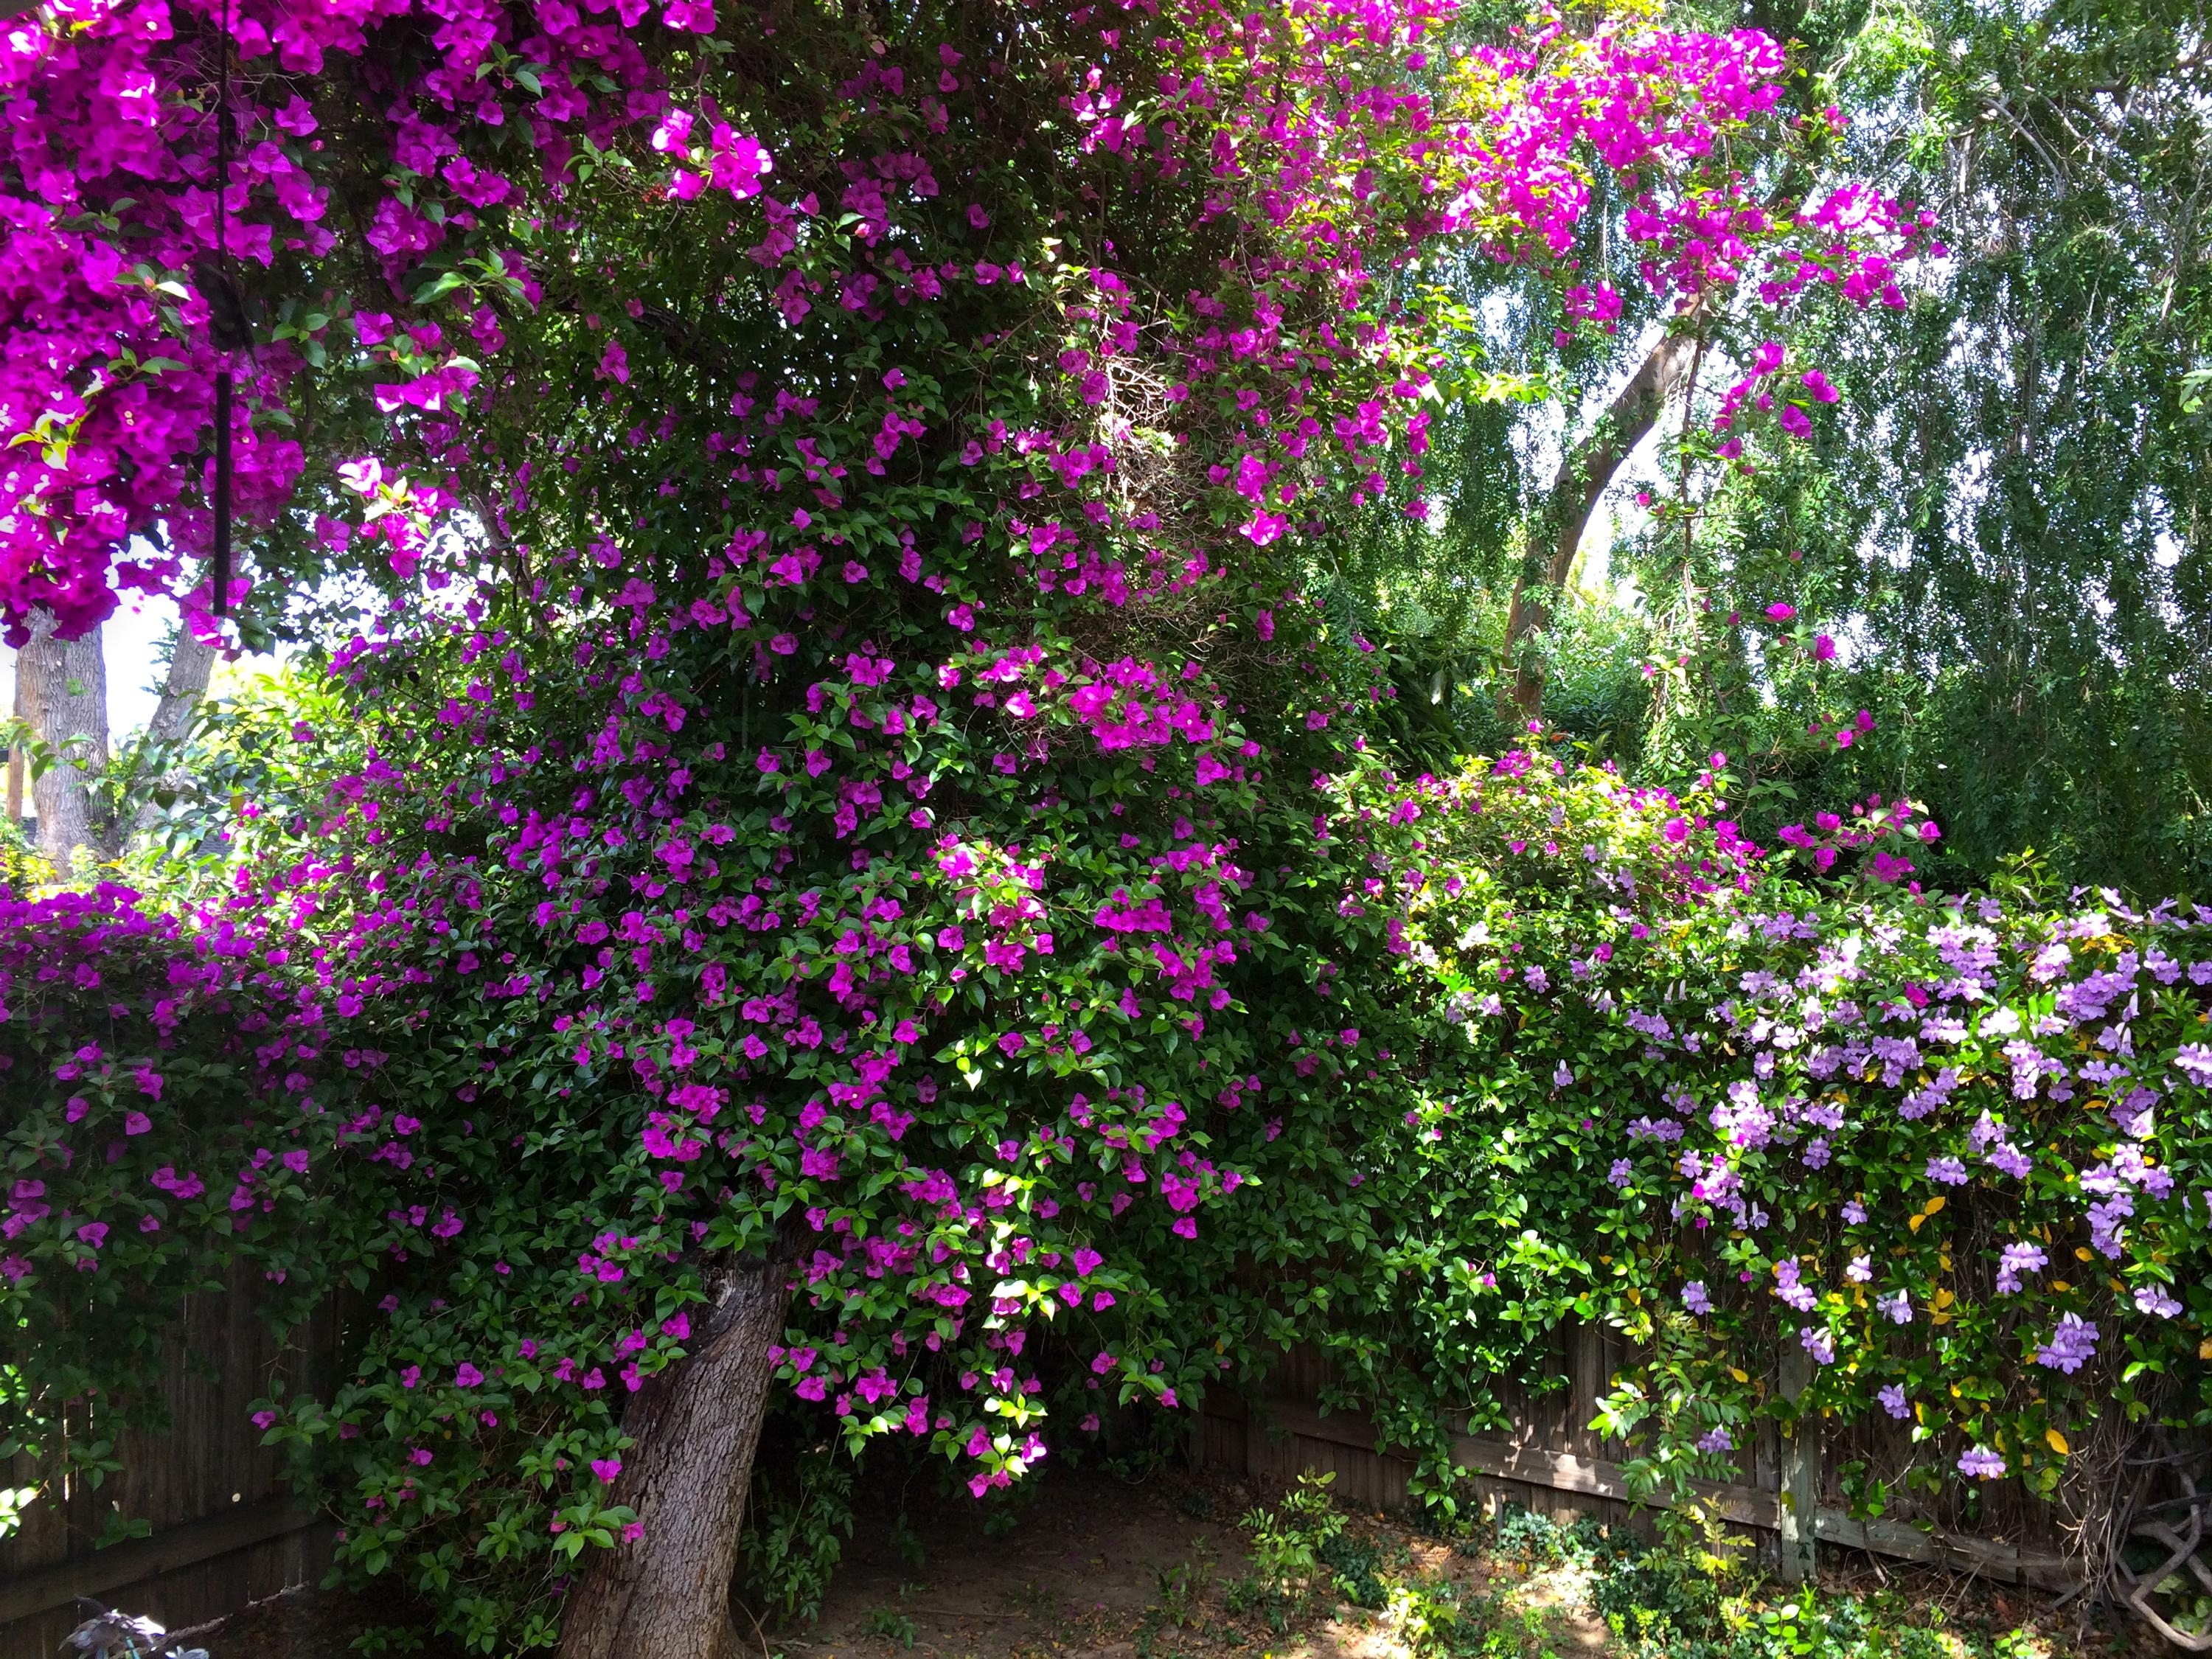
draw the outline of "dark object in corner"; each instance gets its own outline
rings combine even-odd
[[[64,1639],[63,1648],[90,1659],[210,1659],[206,1649],[181,1647],[177,1644],[192,1632],[187,1631],[172,1638],[158,1622],[104,1607],[98,1602],[80,1596],[79,1604],[94,1613]]]

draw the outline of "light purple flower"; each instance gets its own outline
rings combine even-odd
[[[1777,1283],[1775,1293],[1785,1304],[1800,1312],[1809,1312],[1817,1303],[1817,1292],[1800,1282],[1801,1270],[1796,1259],[1792,1258],[1777,1263],[1774,1269]]]
[[[2091,1204],[2087,1213],[2093,1247],[2108,1258],[2116,1260],[2120,1256],[2124,1231],[2122,1223],[2133,1214],[2133,1201],[2130,1194],[2121,1191],[2104,1202]],[[2083,1182],[2086,1190],[2087,1181],[2085,1176]]]
[[[1984,1162],[2014,1180],[2025,1179],[2032,1170],[2033,1164],[2024,1152],[2008,1143],[2001,1143],[1990,1151]]]
[[[1903,1325],[1911,1323],[1913,1316],[1909,1293],[1901,1288],[1890,1297],[1877,1299],[1876,1307],[1894,1323]]]
[[[1926,1178],[1932,1182],[1952,1186],[1963,1185],[1968,1179],[1968,1174],[1962,1161],[1954,1157],[1946,1156],[1929,1158],[1924,1172]]]
[[[1632,1162],[1625,1158],[1613,1162],[1608,1174],[1608,1182],[1617,1189],[1626,1190],[1632,1181],[1633,1172]]]
[[[1700,1437],[1696,1443],[1698,1450],[1710,1454],[1723,1453],[1733,1449],[1735,1443],[1731,1433],[1724,1427],[1717,1426]]]
[[[1893,1383],[1880,1389],[1877,1397],[1881,1406],[1893,1419],[1904,1421],[1911,1417],[1911,1412],[1902,1384]]]
[[[1970,1479],[1992,1480],[2002,1477],[2006,1474],[2007,1466],[2003,1458],[1991,1449],[1978,1446],[1961,1455],[1957,1464],[1959,1473]]]
[[[1691,1281],[1683,1287],[1682,1298],[1686,1310],[1695,1315],[1702,1315],[1711,1312],[1712,1306],[1706,1286],[1703,1281]]]
[[[2100,1332],[2095,1325],[2070,1312],[2062,1316],[2050,1340],[2039,1349],[2036,1363],[2071,1376],[2094,1358]]]
[[[2039,1246],[2031,1243],[2012,1243],[2005,1246],[2002,1253],[1995,1288],[1999,1294],[2012,1294],[2020,1291],[2022,1274],[2039,1273],[2047,1263],[2047,1255]]]
[[[1824,1366],[1833,1364],[1835,1358],[1833,1338],[1826,1329],[1816,1327],[1806,1327],[1800,1331],[1801,1344],[1818,1364]]]
[[[2146,1315],[2163,1319],[2172,1319],[2184,1311],[2181,1303],[2166,1293],[2164,1287],[2155,1285],[2145,1285],[2136,1287],[2132,1295],[2137,1310]]]

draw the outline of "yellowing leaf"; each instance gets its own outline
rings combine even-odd
[[[1748,1379],[1747,1375],[1745,1371],[1740,1369],[1731,1367],[1729,1374],[1739,1383],[1747,1382]]]
[[[1930,1198],[1923,1207],[1923,1214],[1931,1217],[1940,1212],[1946,1206],[1948,1200],[1945,1195],[1938,1194]]]
[[[1934,1306],[1939,1310],[1950,1306],[1955,1299],[1954,1292],[1947,1288],[1942,1288],[1937,1291],[1934,1298]]]
[[[2070,1449],[2068,1440],[2056,1427],[2045,1429],[2045,1440],[2055,1452],[2063,1456],[2069,1453]]]
[[[1927,1218],[1923,1214],[1916,1213],[1908,1218],[1908,1230],[1916,1235]]]
[[[2197,1356],[2201,1359],[2212,1360],[2212,1338],[2208,1338],[2200,1344]]]
[[[2086,1262],[2092,1261],[2092,1255],[2088,1248],[2077,1246],[2074,1253],[2078,1260]]]

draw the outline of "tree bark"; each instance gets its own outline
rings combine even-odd
[[[195,638],[188,625],[180,623],[163,690],[146,732],[149,743],[163,746],[179,744],[189,731],[192,716],[206,691],[219,650]],[[139,832],[150,829],[162,816],[161,808],[149,801],[139,809],[132,828]],[[182,774],[172,769],[164,771],[162,783],[173,788],[182,783]]]
[[[180,625],[161,696],[148,727],[148,736],[156,742],[173,743],[185,737],[191,714],[207,690],[218,652],[216,647],[204,643],[191,634],[188,626]]]
[[[1694,332],[1669,333],[1656,343],[1591,432],[1566,449],[1550,487],[1511,596],[1506,628],[1505,659],[1512,670],[1510,703],[1523,720],[1540,719],[1543,684],[1541,668],[1523,646],[1548,626],[1554,594],[1566,582],[1593,511],[1615,475],[1686,381],[1697,349]]]
[[[625,1419],[625,1431],[635,1438],[614,1489],[614,1500],[635,1509],[644,1528],[641,1540],[594,1553],[565,1611],[558,1659],[736,1659],[741,1650],[728,1607],[745,1504],[773,1369],[767,1351],[781,1335],[791,1294],[789,1253],[781,1248],[767,1257],[731,1261],[708,1280],[713,1299],[702,1338],[684,1359],[641,1389]]]
[[[109,736],[102,631],[98,626],[78,638],[64,641],[55,638],[53,616],[42,611],[33,617],[30,638],[16,655],[16,712],[37,738],[56,750],[56,762],[32,784],[40,851],[64,878],[70,875],[79,849],[104,850],[93,820],[90,780],[107,760]]]

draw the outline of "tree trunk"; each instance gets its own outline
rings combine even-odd
[[[188,624],[180,623],[162,692],[146,732],[149,743],[165,746],[179,743],[189,731],[191,717],[206,691],[218,650],[194,637]],[[139,808],[132,828],[142,832],[153,827],[162,817],[161,808],[149,801]],[[161,782],[173,789],[181,786],[183,775],[173,769],[166,769]]]
[[[184,738],[192,713],[207,690],[218,649],[193,636],[188,626],[180,624],[161,696],[148,727],[148,737],[159,743],[173,743]]]
[[[1504,656],[1513,672],[1510,702],[1522,720],[1540,719],[1543,684],[1540,664],[1523,647],[1549,625],[1553,597],[1565,583],[1594,509],[1617,472],[1685,383],[1696,355],[1697,336],[1692,331],[1665,335],[1652,349],[1590,434],[1566,448],[1530,542],[1510,602]]]
[[[641,1540],[594,1553],[564,1613],[558,1659],[734,1659],[741,1651],[728,1604],[750,1474],[772,1375],[768,1349],[781,1338],[791,1294],[789,1256],[781,1249],[767,1258],[730,1261],[708,1280],[714,1301],[699,1341],[687,1358],[641,1389],[625,1419],[624,1429],[637,1443],[627,1454],[612,1496],[636,1510],[644,1530]]]
[[[100,627],[67,642],[53,637],[53,616],[41,611],[33,617],[30,638],[16,655],[16,714],[27,722],[35,736],[56,750],[55,763],[32,784],[40,851],[63,878],[70,877],[78,848],[105,851],[93,822],[89,778],[106,764],[109,739],[105,665]]]

